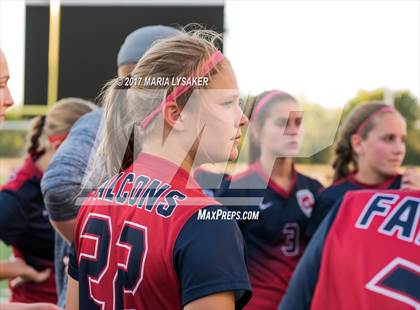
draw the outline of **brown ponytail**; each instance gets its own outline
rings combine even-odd
[[[83,115],[96,109],[96,105],[94,103],[78,98],[64,98],[55,103],[49,112],[45,115],[35,117],[32,122],[32,128],[28,136],[28,145],[27,152],[32,156],[44,151],[49,147],[48,139],[47,138],[51,136],[64,135],[68,133],[75,122]]]
[[[251,164],[255,162],[260,156],[260,146],[256,138],[252,132],[249,136],[249,149],[248,163]],[[249,118],[247,119],[251,119],[252,112],[254,109],[258,96],[253,96],[255,97],[248,97],[245,107],[244,114]]]
[[[358,132],[364,140],[370,131],[374,128],[374,120],[376,119],[376,115],[370,118],[371,114],[378,112],[382,114],[379,110],[384,109],[384,113],[390,111],[383,108],[390,107],[382,102],[369,102],[358,106],[352,111],[345,121],[340,133],[340,137],[335,150],[335,158],[333,162],[334,173],[333,180],[334,182],[346,177],[354,171],[358,169],[356,155],[352,148],[351,141],[351,137]],[[398,113],[395,109],[392,113]]]
[[[349,136],[343,134],[341,139],[338,142],[335,151],[335,158],[333,164],[334,173],[333,180],[334,182],[349,175],[350,171],[350,164],[353,164],[353,166],[357,166],[353,156],[353,152]]]
[[[120,171],[125,169],[131,165],[134,159],[140,151],[145,138],[162,131],[163,122],[157,121],[157,116],[146,129],[139,125],[162,101],[168,94],[174,90],[174,85],[164,88],[150,85],[140,82],[125,90],[118,86],[119,79],[115,79],[108,82],[103,89],[100,96],[104,110],[104,121],[102,129],[102,139],[97,149],[89,174],[93,180],[103,180],[108,179]],[[221,39],[221,35],[212,31],[199,29],[161,40],[153,45],[142,57],[131,74],[132,79],[138,79],[142,77],[155,78],[160,77],[171,78],[197,76],[205,62],[217,51],[216,44]],[[200,88],[195,86],[176,99],[177,104],[182,110],[195,88]],[[205,76],[211,81],[213,76],[222,69],[223,61]],[[104,169],[95,169],[96,165],[103,165]]]
[[[39,149],[41,145],[40,140],[41,136],[42,136],[46,118],[45,114],[41,116],[38,116],[33,119],[32,124],[31,131],[28,136],[28,146],[27,151],[30,155],[34,155],[42,150]]]

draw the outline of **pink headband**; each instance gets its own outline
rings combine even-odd
[[[386,106],[384,107],[383,107],[369,115],[359,126],[355,132],[356,134],[360,135],[361,131],[365,128],[368,122],[376,115],[383,112],[393,112],[394,110],[392,107]]]
[[[178,86],[167,96],[165,100],[164,100],[146,117],[142,120],[140,124],[141,128],[147,128],[152,121],[163,109],[167,102],[174,101],[191,88],[191,83],[186,83],[188,84]],[[220,51],[216,51],[202,66],[200,71],[199,76],[202,77],[206,75],[219,63],[224,59],[223,55]]]
[[[252,120],[255,121],[257,117],[257,116],[264,105],[272,98],[277,95],[285,94],[282,92],[277,90],[273,90],[268,93],[259,101],[254,109],[252,116]]]
[[[68,135],[68,133],[64,133],[66,134],[58,135],[54,135],[48,136],[48,141],[52,144],[61,143],[65,140]]]

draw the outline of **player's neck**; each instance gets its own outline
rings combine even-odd
[[[367,167],[360,167],[360,169],[353,175],[354,179],[360,183],[368,185],[375,185],[380,184],[384,182],[389,178],[385,176],[377,173],[373,171]]]
[[[50,148],[46,151],[36,160],[35,165],[38,169],[40,171],[44,173],[47,169],[50,162],[55,152],[51,149]]]
[[[145,143],[142,148],[142,152],[158,157],[162,158],[171,162],[190,173],[192,169],[193,163],[193,158],[189,153],[185,154],[185,151],[176,146],[174,147],[162,147],[149,143]]]
[[[259,160],[264,171],[265,171],[266,175],[273,179],[286,179],[290,180],[292,178],[293,168],[293,160],[290,158],[278,158],[262,153]]]

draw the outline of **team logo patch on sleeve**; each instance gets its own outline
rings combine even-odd
[[[313,195],[312,192],[307,189],[301,189],[296,192],[296,196],[298,204],[304,214],[308,217],[310,217],[313,207],[315,200]]]

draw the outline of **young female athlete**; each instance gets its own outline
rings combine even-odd
[[[253,291],[253,296],[246,308],[251,309],[272,309],[276,308],[287,288],[289,279],[308,242],[304,234],[316,195],[322,187],[319,182],[296,171],[293,162],[293,157],[298,153],[304,130],[302,123],[303,110],[294,97],[284,92],[276,90],[271,90],[263,93],[257,97],[254,105],[250,124],[251,136],[251,164],[245,172],[233,176],[228,189],[224,190],[220,196],[241,199],[249,197],[249,204],[245,200],[243,206],[230,207],[237,211],[246,211],[259,210],[259,220],[240,220],[239,224],[246,242],[248,257],[248,269]],[[259,197],[264,199],[258,203],[252,203],[251,199]]]
[[[0,50],[0,122],[4,121],[6,109],[10,107],[14,104],[13,99],[11,95],[7,84],[10,77],[9,72],[7,61],[5,56],[1,49]]]
[[[210,31],[199,30],[165,39],[152,46],[140,60],[128,79],[134,82],[120,90],[121,80],[112,80],[104,97],[104,114],[103,140],[99,146],[97,157],[105,162],[107,180],[85,200],[79,211],[74,236],[74,255],[70,255],[67,308],[75,309],[233,309],[246,303],[250,296],[250,287],[246,269],[242,236],[235,221],[215,219],[207,221],[198,219],[200,212],[227,212],[217,202],[206,196],[190,176],[193,166],[237,158],[240,129],[247,121],[238,105],[238,86],[230,63],[212,42],[219,36]],[[208,84],[199,86],[184,79],[208,79]]]
[[[338,201],[317,230],[298,265],[280,306],[280,310],[299,309],[420,309],[419,275],[420,257],[419,253],[420,237],[420,190],[364,190],[362,191],[349,191]]]
[[[42,279],[45,277],[44,272],[38,272],[19,259],[17,259],[11,263],[7,262],[0,262],[0,278],[9,278],[19,276],[29,277],[33,280]],[[8,87],[8,81],[10,77],[7,61],[5,55],[0,48],[0,124],[4,119],[6,110],[14,104],[13,100]],[[23,303],[2,303],[0,305],[1,309],[6,310],[58,310],[59,308],[52,304],[48,303],[35,303],[31,304]]]
[[[407,169],[403,175],[398,174],[406,152],[405,140],[406,136],[406,124],[404,119],[396,109],[380,102],[372,102],[358,106],[348,117],[341,131],[341,135],[336,147],[333,167],[335,171],[334,178],[335,183],[323,191],[316,201],[307,234],[312,235],[328,212],[337,200],[343,197],[344,193],[350,190],[369,189],[391,189],[420,190],[420,176],[415,170]]]
[[[15,285],[11,285],[11,302],[23,302],[28,303],[42,301],[56,303],[56,294],[53,268],[54,248],[54,231],[50,224],[44,205],[40,187],[40,181],[44,172],[56,150],[65,138],[71,127],[79,117],[95,108],[95,104],[76,98],[65,98],[56,103],[46,116],[39,116],[34,119],[32,129],[28,137],[29,143],[26,160],[16,173],[0,189],[0,240],[12,246],[14,256],[21,260],[9,263],[13,265],[22,260],[28,265],[21,269],[21,274],[9,274],[9,277],[19,276],[21,278],[13,280]],[[48,269],[40,273],[35,272]]]

